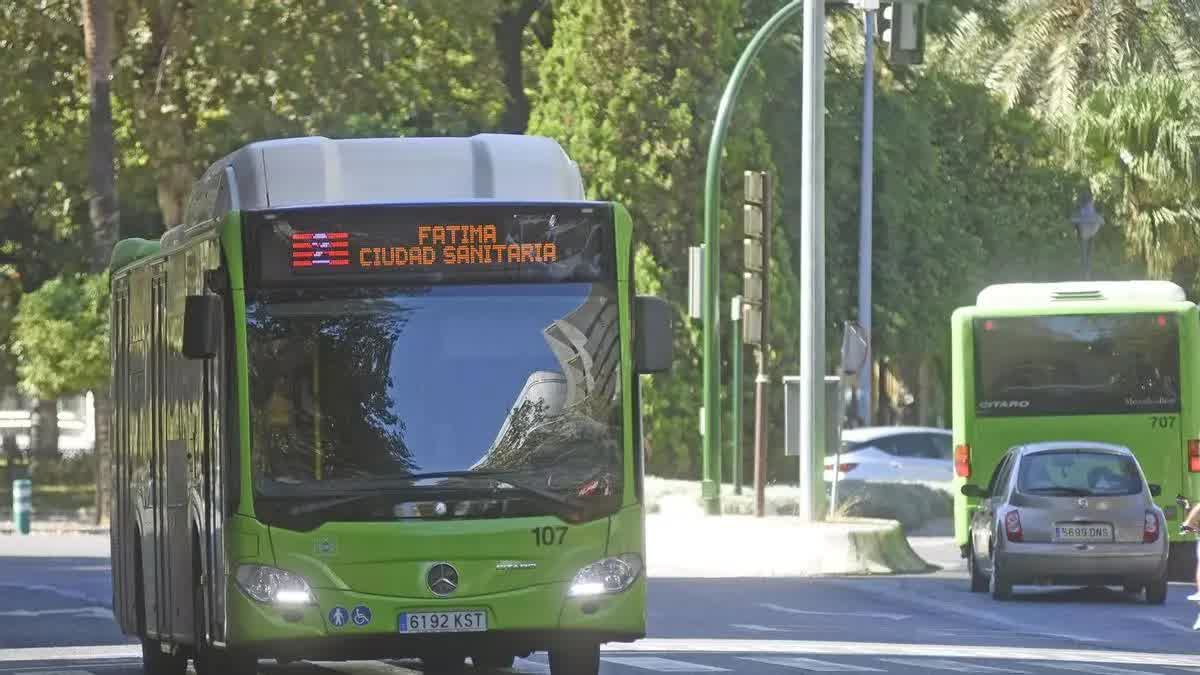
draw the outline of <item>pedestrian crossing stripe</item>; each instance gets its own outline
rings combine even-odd
[[[744,660],[777,666],[801,669],[813,672],[885,672],[880,669],[859,665],[845,664],[800,657],[744,657]]]
[[[730,672],[729,669],[719,667],[689,663],[656,657],[602,657],[604,662],[657,672],[682,672],[687,673],[710,672]]]
[[[1039,663],[1038,667],[1097,675],[1157,675],[1151,671],[1131,670],[1127,668],[1119,668],[1091,663]]]
[[[1025,670],[1019,670],[1014,668],[967,663],[943,659],[906,659],[884,658],[881,661],[900,665],[918,667],[932,670],[971,673],[1011,673],[1028,675],[1031,671]]]

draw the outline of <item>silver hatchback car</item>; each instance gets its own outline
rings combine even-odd
[[[972,518],[967,556],[972,592],[989,591],[995,600],[1009,599],[1014,585],[1115,585],[1135,594],[1145,590],[1147,602],[1160,605],[1166,600],[1168,547],[1165,514],[1151,499],[1159,493],[1158,485],[1148,485],[1132,452],[1123,446],[1084,442],[1044,442],[1011,448],[1003,457],[993,474],[987,489],[967,483],[961,493],[983,500]]]

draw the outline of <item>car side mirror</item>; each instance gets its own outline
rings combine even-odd
[[[978,485],[968,483],[963,485],[960,491],[962,495],[975,498],[985,498],[989,496],[986,490]]]
[[[187,359],[211,359],[217,355],[220,341],[221,307],[220,297],[215,295],[191,295],[186,297],[185,303],[182,352]]]
[[[661,298],[650,296],[638,296],[635,301],[634,312],[635,353],[636,373],[641,374],[663,373],[670,370],[673,360],[672,310],[669,304]]]
[[[1162,494],[1162,490],[1161,485],[1157,484],[1149,484],[1149,491],[1152,496],[1157,497]]]

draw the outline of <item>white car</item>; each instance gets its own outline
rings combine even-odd
[[[865,427],[843,430],[841,436],[841,451],[839,457],[839,480],[857,480],[881,482],[914,481],[927,482],[950,482],[953,478],[952,434],[949,430],[921,427]],[[824,464],[824,480],[832,483],[834,476],[834,455],[827,455]]]

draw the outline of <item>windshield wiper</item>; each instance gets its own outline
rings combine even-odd
[[[1091,490],[1080,488],[1061,486],[1056,486],[1052,487],[1027,488],[1023,492],[1040,494],[1049,493],[1060,493],[1072,496],[1089,496],[1093,494]]]
[[[477,478],[490,479],[493,483],[493,490],[499,491],[507,489],[513,489],[534,497],[579,511],[587,510],[588,506],[585,502],[546,488],[539,487],[523,481],[517,481],[512,478],[513,471],[467,471],[456,471],[434,472],[416,474],[397,480],[406,481],[416,481],[428,479],[447,478],[473,479]]]

